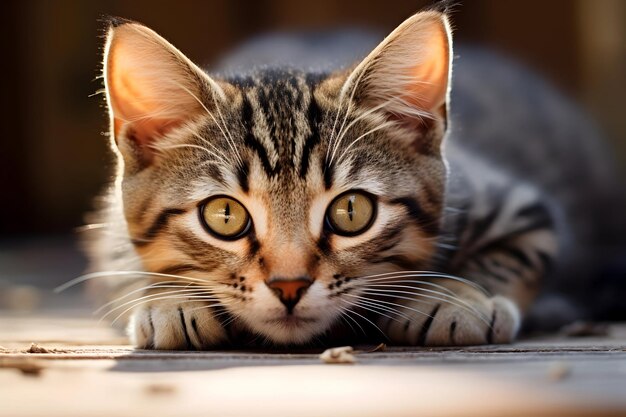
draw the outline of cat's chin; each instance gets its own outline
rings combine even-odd
[[[311,341],[313,337],[326,331],[331,323],[321,318],[317,318],[294,315],[285,315],[279,317],[268,319],[254,323],[254,329],[265,336],[268,340],[276,344],[284,345],[297,344],[303,344]]]

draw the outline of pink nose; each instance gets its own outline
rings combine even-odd
[[[295,279],[273,278],[266,282],[266,284],[286,307],[289,314],[292,314],[294,308],[308,288],[313,284],[313,280],[307,277],[300,277]]]

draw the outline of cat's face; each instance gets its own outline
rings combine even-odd
[[[112,112],[112,129],[123,164],[122,194],[129,233],[147,271],[171,275],[156,277],[155,281],[177,281],[180,285],[204,288],[236,320],[255,333],[277,343],[302,343],[310,340],[341,320],[352,321],[357,306],[367,307],[368,291],[376,275],[396,271],[426,268],[432,258],[443,201],[446,168],[440,152],[448,77],[449,45],[445,19],[435,12],[415,16],[412,24],[406,22],[353,71],[314,77],[292,70],[265,70],[245,79],[212,80],[163,40],[144,26],[127,23],[111,30],[106,57],[107,96]]]

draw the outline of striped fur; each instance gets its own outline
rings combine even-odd
[[[485,164],[452,143],[442,152],[447,110],[446,102],[451,42],[446,15],[429,10],[411,17],[354,69],[317,74],[286,67],[260,69],[241,75],[211,79],[159,36],[139,24],[124,22],[110,29],[105,68],[124,82],[105,76],[112,121],[113,147],[119,162],[118,176],[107,195],[100,221],[104,226],[90,243],[93,271],[113,271],[105,286],[111,298],[109,317],[131,315],[129,330],[137,347],[164,349],[202,349],[257,340],[278,344],[335,343],[340,339],[388,339],[397,344],[460,345],[511,341],[557,252],[553,212],[539,190]],[[337,195],[356,188],[376,196],[377,216],[371,228],[356,237],[341,237],[325,227],[325,210]],[[198,206],[213,195],[228,195],[245,205],[253,220],[252,231],[240,239],[225,241],[208,234],[199,222]],[[296,280],[305,277],[313,282],[293,309],[286,309],[266,283],[277,277]],[[136,57],[147,49],[158,62],[143,61],[138,74],[133,74]],[[154,77],[162,77],[168,88],[160,91]],[[134,84],[151,91],[134,92]],[[185,88],[171,93],[176,84]]]

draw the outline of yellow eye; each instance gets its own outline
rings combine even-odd
[[[240,203],[232,198],[224,196],[218,196],[212,198],[199,207],[200,217],[203,224],[210,233],[220,238],[228,240],[238,239],[249,231],[251,224],[250,216],[244,206]]]
[[[327,221],[334,233],[346,236],[353,236],[365,232],[372,224],[376,214],[376,207],[374,197],[369,194],[359,191],[349,191],[335,198],[328,208],[326,216]]]

